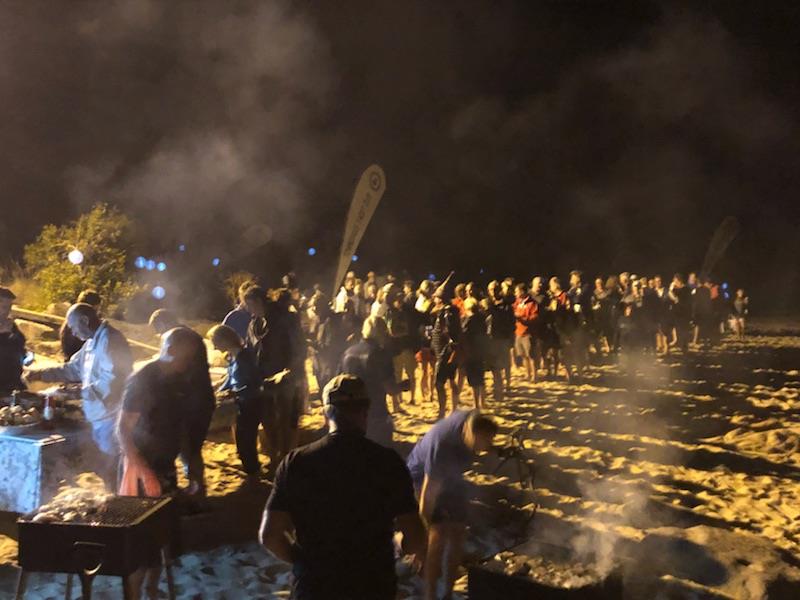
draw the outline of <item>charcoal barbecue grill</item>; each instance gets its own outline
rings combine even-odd
[[[15,599],[23,600],[29,572],[68,573],[66,597],[70,600],[73,574],[80,576],[83,600],[90,600],[92,583],[96,575],[116,576],[122,578],[124,600],[130,599],[127,581],[129,576],[140,568],[160,564],[165,568],[170,598],[175,599],[171,569],[170,546],[175,540],[176,523],[171,498],[141,498],[120,496],[109,499],[101,510],[81,521],[33,522],[33,514],[24,516],[18,520],[19,536],[19,564],[21,569]]]
[[[619,565],[604,577],[592,582],[571,588],[555,587],[525,575],[519,576],[498,572],[484,563],[470,566],[468,570],[468,593],[470,600],[496,600],[500,598],[504,600],[620,600],[624,597],[623,574],[622,569]],[[567,548],[539,541],[534,543],[537,550],[531,550],[530,541],[510,550],[522,554],[527,554],[534,551],[552,559],[566,558],[571,556],[571,551]]]

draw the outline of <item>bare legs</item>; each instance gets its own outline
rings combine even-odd
[[[458,523],[440,523],[431,525],[429,530],[428,549],[423,576],[424,580],[426,600],[435,600],[441,596],[436,595],[439,578],[443,579],[444,587],[444,598],[449,598],[452,593],[457,574],[463,555],[463,547],[466,536],[466,525]]]

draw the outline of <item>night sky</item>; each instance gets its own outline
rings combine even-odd
[[[756,310],[787,311],[800,303],[800,276],[795,268],[800,250],[800,5],[796,2],[593,2],[350,0],[339,2],[115,2],[4,2],[0,7],[0,178],[4,218],[0,225],[0,251],[11,261],[46,222],[64,222],[100,199],[116,204],[141,222],[142,252],[165,252],[184,242],[204,261],[210,253],[222,255],[226,265],[260,270],[269,276],[291,267],[310,277],[332,267],[352,189],[362,169],[376,161],[386,169],[388,190],[360,247],[360,267],[407,269],[416,276],[456,269],[463,279],[510,274],[560,273],[579,266],[591,274],[625,270],[666,275],[699,267],[715,229],[726,216],[736,216],[742,228],[714,275],[749,288]],[[320,250],[312,260],[304,252],[310,245]]]

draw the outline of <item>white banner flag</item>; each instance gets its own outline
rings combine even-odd
[[[346,274],[349,266],[371,218],[386,189],[386,181],[384,171],[379,165],[375,164],[367,168],[360,178],[355,190],[349,211],[339,257],[333,289],[332,297],[335,297]]]

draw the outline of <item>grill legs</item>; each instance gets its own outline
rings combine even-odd
[[[169,546],[164,546],[161,551],[162,563],[166,573],[167,584],[168,588],[168,596],[171,600],[175,600],[176,596],[175,595],[174,581],[172,571],[172,563],[169,551]]]
[[[20,570],[18,578],[15,600],[22,600],[24,596],[27,582],[28,574],[25,570]]]
[[[163,547],[161,550],[162,565],[166,574],[168,593],[168,597],[172,600],[176,599],[174,580],[172,570],[172,563],[168,547]],[[91,598],[91,593],[92,581],[100,566],[89,572],[80,572],[82,588],[82,598]],[[15,595],[15,600],[23,600],[25,594],[29,572],[20,568]],[[134,600],[130,585],[129,576],[122,576],[123,596],[124,600]],[[72,600],[73,574],[68,574],[66,583],[65,600]]]

